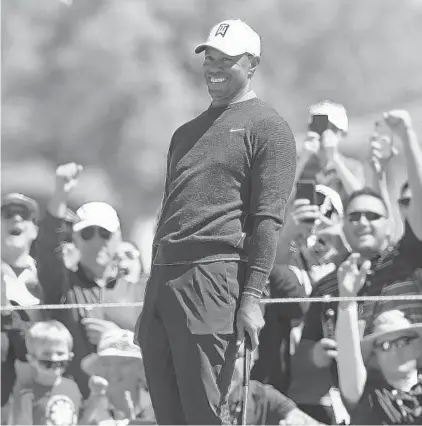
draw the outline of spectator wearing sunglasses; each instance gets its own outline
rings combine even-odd
[[[67,203],[70,192],[77,183],[82,167],[74,163],[70,163],[58,167],[56,171],[56,188],[50,201],[45,218],[40,224],[40,232],[38,240],[37,255],[39,277],[46,295],[45,299],[48,304],[90,303],[98,304],[103,301],[107,288],[112,288],[116,283],[115,279],[109,277],[109,272],[121,241],[120,221],[115,209],[105,202],[89,202],[80,207],[76,213],[77,217],[73,226],[73,241],[79,253],[79,263],[75,270],[68,269],[63,259],[62,245],[66,238],[66,225]],[[75,379],[83,395],[88,397],[88,378],[80,367],[80,362],[84,356],[94,352],[102,333],[119,327],[114,323],[104,319],[104,314],[101,308],[92,309],[76,308],[75,309],[53,310],[52,317],[62,322],[70,331],[74,339],[75,354],[68,371]]]
[[[369,333],[361,339],[358,316],[358,304],[353,301],[342,301],[339,306],[336,334],[338,345],[338,364],[339,382],[343,399],[347,404],[350,411],[352,424],[388,425],[397,424],[422,424],[422,376],[418,370],[418,360],[422,351],[422,323],[413,323],[399,310],[388,310],[378,315],[374,321]],[[344,263],[338,270],[340,295],[346,297],[355,297],[364,283],[369,265],[364,262],[359,269],[358,265],[359,257],[355,256]]]
[[[12,416],[10,424],[44,425],[51,424],[74,425],[78,424],[79,411],[81,404],[81,395],[77,385],[74,381],[68,378],[62,377],[72,357],[73,339],[69,331],[61,322],[53,321],[38,322],[29,329],[26,335],[26,345],[28,349],[28,364],[24,363],[18,365],[18,375],[17,384],[14,392]]]
[[[38,234],[37,222],[39,215],[39,208],[36,201],[22,194],[16,193],[9,193],[2,198],[1,209],[1,272],[2,294],[1,302],[3,308],[6,304],[25,306],[31,306],[39,304],[43,299],[41,287],[39,283],[35,261],[30,254],[31,246]],[[14,311],[3,310],[1,317],[2,351],[2,369],[1,392],[2,420],[7,416],[9,398],[16,378],[14,364],[15,359],[25,360],[26,352],[24,338],[24,334],[33,321],[41,319],[40,310]]]
[[[2,274],[4,278],[6,287],[6,296],[9,301],[14,302],[22,306],[30,306],[39,303],[42,297],[41,287],[39,286],[35,262],[30,255],[31,246],[38,234],[38,228],[37,223],[39,216],[39,209],[36,201],[22,194],[16,193],[12,193],[7,195],[2,199],[1,212],[1,244]]]
[[[344,232],[353,253],[361,255],[361,262],[368,260],[371,264],[371,270],[358,295],[378,296],[382,295],[393,296],[409,294],[422,294],[422,283],[420,275],[406,260],[396,247],[389,247],[388,243],[391,227],[386,204],[379,194],[369,188],[365,188],[352,194],[345,206]],[[341,413],[344,408],[339,404],[335,363],[338,353],[337,344],[332,334],[326,332],[326,313],[331,308],[336,315],[337,303],[311,303],[306,315],[302,338],[297,351],[292,360],[292,385],[289,390],[289,396],[298,403],[300,408],[318,420],[325,422],[338,421],[337,413]],[[422,321],[422,301],[399,301],[362,302],[359,307],[359,318],[362,328],[370,329],[372,318],[377,314],[389,309],[400,309],[414,322]],[[337,269],[317,283],[311,296],[338,296]],[[312,375],[317,386],[309,387],[308,380]]]

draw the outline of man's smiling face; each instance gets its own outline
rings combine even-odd
[[[250,80],[251,62],[251,56],[246,54],[235,56],[229,56],[214,48],[210,47],[206,47],[204,56],[203,69],[209,93],[213,100],[213,105],[223,105],[228,103],[234,96],[240,92],[246,87]]]

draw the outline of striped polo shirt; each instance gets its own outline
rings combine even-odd
[[[411,295],[422,295],[422,267],[416,268],[414,263],[410,264],[398,245],[388,249],[372,262],[372,267],[364,285],[358,294],[360,296],[388,296]],[[371,332],[373,319],[382,312],[393,309],[401,310],[411,322],[422,322],[422,300],[393,300],[391,301],[367,301],[358,303],[359,311],[359,320],[364,327],[364,335]],[[318,341],[324,337],[322,322],[322,316],[325,311],[330,308],[336,312],[338,303],[334,302],[316,302],[312,303],[306,316],[302,338],[307,340]],[[319,297],[329,295],[336,298],[339,294],[338,290],[337,269],[323,278],[316,286],[311,296]]]
[[[363,395],[356,409],[352,410],[351,415],[352,424],[381,425],[405,425],[422,424],[422,374],[418,374],[418,382],[408,392],[395,389],[387,383],[380,373],[376,371],[371,371],[368,376]]]

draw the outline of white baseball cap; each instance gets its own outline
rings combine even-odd
[[[200,53],[205,50],[206,47],[211,47],[220,51],[229,56],[237,56],[246,53],[248,53],[259,57],[261,53],[261,40],[259,35],[247,24],[239,19],[229,20],[221,22],[213,27],[210,32],[207,41],[196,47],[195,53]]]
[[[81,206],[76,213],[78,221],[73,226],[73,231],[78,232],[87,227],[94,226],[102,227],[112,233],[116,232],[120,227],[120,220],[114,208],[105,202],[90,202]]]
[[[346,110],[344,106],[328,100],[325,100],[311,106],[309,109],[310,116],[309,117],[309,123],[311,122],[312,116],[317,115],[328,115],[328,121],[334,125],[339,129],[347,133],[348,131],[348,119]]]

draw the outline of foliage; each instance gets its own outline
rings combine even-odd
[[[249,23],[263,36],[263,56],[255,87],[261,97],[277,108],[298,135],[306,129],[308,104],[322,98],[335,100],[346,105],[353,120],[420,99],[422,92],[422,56],[418,54],[417,44],[422,38],[422,6],[419,0],[110,0],[74,0],[70,6],[58,0],[2,0],[2,161],[8,173],[3,173],[3,186],[8,188],[22,184],[22,169],[18,165],[32,163],[34,172],[26,174],[28,182],[37,182],[48,193],[52,185],[44,185],[46,170],[52,172],[57,164],[75,160],[84,165],[88,176],[95,176],[103,185],[82,185],[77,199],[99,198],[108,199],[120,207],[124,220],[131,224],[138,215],[154,213],[161,197],[167,149],[172,132],[181,124],[206,108],[209,101],[201,76],[201,58],[193,54],[194,46],[205,38],[211,26],[223,19],[238,17]]]

